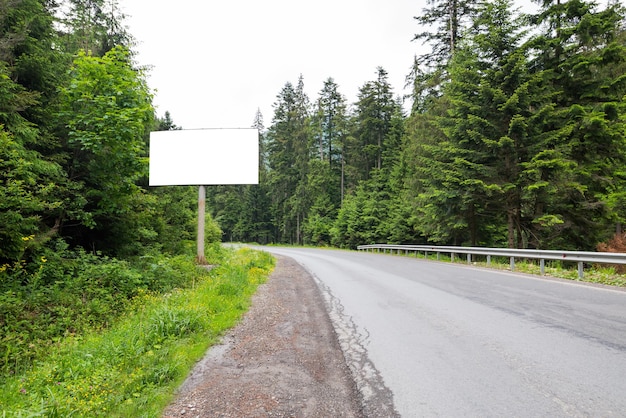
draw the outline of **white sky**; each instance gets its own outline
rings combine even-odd
[[[305,1],[281,0],[179,0],[175,1],[149,0],[121,0],[130,32],[137,40],[137,60],[140,65],[151,66],[148,83],[155,92],[155,104],[160,117],[168,110],[175,124],[186,129],[201,128],[248,128],[252,123],[258,107],[262,111],[265,128],[270,127],[273,116],[273,104],[286,81],[296,84],[300,73],[304,78],[305,90],[311,101],[316,99],[325,79],[332,76],[349,103],[355,102],[359,86],[376,78],[376,67],[381,66],[387,71],[396,96],[405,94],[403,87],[415,54],[424,53],[419,42],[410,42],[414,34],[420,30],[413,18],[426,6],[426,0],[327,0]]]
[[[401,94],[405,77],[409,72],[413,57],[419,45],[411,40],[417,28],[413,18],[424,6],[426,0],[322,0],[297,2],[292,0],[234,0],[216,1],[180,0],[174,1],[122,0],[129,30],[138,41],[138,63],[152,67],[148,80],[150,87],[156,91],[155,102],[159,116],[168,110],[176,124],[185,128],[250,128],[258,107],[263,114],[265,127],[270,126],[277,95],[288,80],[295,85],[301,73],[304,78],[305,90],[312,101],[316,99],[325,79],[332,76],[349,102],[355,101],[358,88],[366,82],[376,78],[376,67],[381,66],[387,71],[396,95]]]

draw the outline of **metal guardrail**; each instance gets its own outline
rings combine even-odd
[[[626,265],[626,253],[590,252],[543,250],[497,248],[475,247],[441,246],[411,245],[374,244],[372,245],[361,245],[357,247],[358,250],[367,251],[373,250],[393,253],[393,251],[409,253],[414,252],[418,253],[423,252],[427,255],[429,253],[436,253],[438,260],[441,253],[450,254],[453,262],[456,254],[467,254],[467,263],[472,263],[472,255],[482,255],[487,257],[487,266],[491,265],[491,256],[505,257],[509,257],[511,271],[515,271],[515,259],[536,259],[540,260],[540,265],[541,275],[545,275],[545,260],[558,260],[570,262],[577,262],[578,266],[578,274],[579,278],[583,278],[584,263],[603,264],[621,264]]]

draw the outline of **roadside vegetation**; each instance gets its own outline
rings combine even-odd
[[[569,262],[564,262],[557,260],[545,260],[544,275],[550,277],[621,287],[626,287],[626,275],[619,266],[607,266],[599,265],[585,266],[584,275],[583,279],[579,278],[576,263]],[[489,265],[485,259],[487,258],[474,255],[470,265],[474,266],[502,270],[510,270],[510,261],[508,257],[502,257],[492,256]],[[467,263],[466,258],[457,256],[452,260],[449,254],[440,254],[439,258],[431,252],[426,256],[422,253],[417,253],[411,252],[409,253],[392,254],[406,257],[419,258],[433,261],[446,262],[451,262],[462,265]],[[515,272],[537,275],[541,274],[539,260],[525,259],[516,259],[515,264]]]
[[[348,103],[333,79],[328,77],[314,102],[307,97],[302,76],[296,84],[287,82],[277,96],[270,128],[265,129],[260,111],[251,121],[260,134],[259,185],[214,186],[207,191],[207,242],[234,241],[356,248],[357,244],[388,243],[441,244],[575,250],[626,251],[623,227],[626,222],[626,9],[618,1],[602,5],[582,0],[540,3],[536,16],[520,16],[511,2],[431,1],[417,19],[415,40],[426,41],[433,53],[417,57],[410,78],[411,110],[394,93],[382,66],[360,87],[356,103]],[[118,0],[0,1],[0,416],[156,416],[195,359],[246,310],[250,295],[271,269],[272,257],[246,250],[225,250],[215,243],[207,255],[217,267],[209,272],[197,268],[193,260],[197,199],[196,187],[148,187],[149,132],[178,129],[168,112],[158,117],[144,67],[139,66]],[[624,283],[609,270],[600,270],[585,277],[603,283]],[[407,58],[414,56],[407,33]]]
[[[415,57],[413,69],[407,78],[411,88],[409,101],[399,99],[384,68],[372,69],[372,79],[362,82],[355,101],[349,101],[333,78],[316,87],[318,94],[308,96],[303,77],[286,83],[277,94],[270,126],[263,132],[260,185],[212,187],[207,196],[212,215],[219,220],[227,240],[322,245],[350,248],[374,243],[448,245],[591,251],[621,233],[626,222],[626,10],[623,2],[600,3],[583,0],[535,1],[535,14],[522,15],[513,1],[432,0],[414,10],[415,32],[407,34],[407,63],[420,43],[426,43],[425,53]]]
[[[196,266],[191,256],[147,258],[139,266],[111,260],[101,261],[83,253],[79,258],[95,263],[73,276],[71,285],[58,283],[50,292],[40,291],[28,301],[2,305],[13,306],[12,319],[2,326],[13,330],[4,334],[0,350],[3,354],[0,393],[0,417],[66,417],[71,416],[158,417],[194,364],[225,330],[233,326],[247,309],[252,295],[259,284],[264,282],[273,267],[273,259],[269,254],[245,249],[228,249],[216,244],[208,252],[209,260],[216,266],[209,270]],[[52,296],[44,293],[57,294],[57,298],[69,301],[64,304],[51,304]],[[35,310],[45,310],[47,306],[55,306],[54,311],[44,314]],[[48,322],[49,318],[56,316],[60,320]]]

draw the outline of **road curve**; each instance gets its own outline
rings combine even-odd
[[[458,416],[492,417],[513,416],[536,417],[626,417],[626,292],[568,282],[535,278],[530,276],[388,255],[329,250],[261,247],[266,251],[291,257],[305,267],[316,279],[325,298],[347,361],[364,398],[374,402],[378,391],[392,391],[396,411],[403,417]]]

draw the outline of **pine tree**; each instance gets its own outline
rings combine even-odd
[[[407,77],[407,84],[412,87],[413,112],[420,112],[425,110],[432,104],[432,100],[441,94],[440,88],[447,79],[447,66],[461,42],[466,31],[470,26],[482,2],[478,2],[463,0],[427,0],[428,7],[424,8],[419,16],[413,17],[421,26],[426,27],[425,31],[415,34],[412,40],[416,42],[420,40],[429,47],[431,52],[415,57],[411,72]]]
[[[81,50],[93,55],[101,57],[116,46],[123,46],[129,49],[133,46],[134,40],[124,24],[125,16],[122,11],[117,0],[65,0],[64,14],[61,18],[64,48],[71,53],[75,53]]]
[[[346,139],[349,133],[349,129],[346,100],[344,96],[338,91],[338,86],[332,78],[328,78],[319,94],[315,110],[311,119],[311,130],[314,141],[313,155],[317,154],[319,160],[328,164],[327,176],[325,180],[331,204],[336,208],[340,205],[344,190],[342,179],[345,179],[345,163],[344,165]]]
[[[266,134],[261,111],[257,109],[252,127],[258,129],[259,133],[259,185],[248,185],[245,195],[246,209],[245,216],[249,219],[250,227],[246,235],[246,241],[257,242],[263,244],[267,244],[272,239],[271,232],[271,205],[270,194],[267,183],[268,177],[268,167],[266,147]]]
[[[66,208],[63,191],[66,178],[56,155],[49,155],[55,147],[53,133],[54,123],[49,116],[54,112],[58,85],[65,70],[62,57],[55,54],[51,47],[54,41],[52,12],[37,0],[25,0],[18,2],[0,2],[0,264],[28,259],[26,252],[34,252],[59,231],[59,225],[56,221],[58,213]]]
[[[388,81],[388,73],[380,66],[377,70],[377,79],[366,83],[359,89],[354,118],[355,118],[354,135],[358,142],[358,151],[351,154],[349,162],[357,167],[359,180],[369,178],[371,169],[381,169],[387,145],[385,139],[391,128],[392,119],[398,110],[398,103],[394,100],[392,88]]]
[[[310,155],[309,150],[309,131],[308,98],[304,92],[303,78],[301,76],[296,88],[288,81],[280,92],[274,105],[275,108],[273,122],[267,133],[267,143],[269,170],[268,177],[268,186],[272,191],[272,209],[276,231],[276,240],[280,242],[302,243],[302,230],[307,209],[310,205],[306,190],[307,168]]]
[[[419,16],[413,18],[421,25],[430,28],[436,25],[435,32],[426,31],[415,34],[413,40],[422,40],[427,43],[432,47],[432,52],[425,54],[421,60],[431,68],[445,66],[453,56],[455,51],[461,42],[464,30],[468,28],[472,21],[481,2],[468,1],[464,0],[428,0],[427,3],[430,7],[424,8]]]
[[[156,118],[157,124],[156,130],[161,131],[177,130],[181,130],[183,128],[178,126],[173,122],[171,115],[169,111],[165,111],[164,116],[161,118]]]
[[[551,75],[550,84],[554,96],[552,112],[544,118],[542,130],[548,144],[546,153],[558,154],[558,158],[562,161],[561,186],[552,198],[545,197],[542,206],[548,207],[560,225],[556,232],[551,224],[537,229],[536,233],[553,246],[590,249],[614,232],[610,222],[620,221],[624,216],[614,211],[616,201],[620,200],[614,186],[623,184],[622,168],[626,162],[624,138],[624,96],[626,92],[626,80],[624,73],[625,42],[623,29],[625,12],[621,5],[615,4],[597,12],[595,4],[578,0],[564,2],[545,1],[539,14],[533,17],[535,23],[541,24],[542,32],[529,42],[534,58],[534,70],[547,72]],[[537,170],[553,184],[549,163],[545,169],[540,165]]]
[[[341,150],[340,145],[344,136],[347,134],[346,129],[346,100],[338,90],[338,86],[332,78],[328,78],[319,94],[312,120],[317,149],[321,161],[327,160],[331,166],[336,165],[339,159]]]
[[[502,0],[485,5],[479,12],[470,35],[459,47],[449,67],[450,82],[444,86],[442,100],[443,110],[438,117],[415,116],[427,123],[427,131],[435,130],[437,140],[422,138],[417,148],[420,180],[418,206],[426,220],[422,232],[436,241],[451,241],[455,244],[466,243],[473,245],[484,244],[492,245],[504,242],[511,247],[523,247],[525,235],[523,228],[524,188],[528,186],[523,167],[540,148],[534,141],[530,126],[535,111],[542,108],[545,95],[540,94],[541,77],[530,76],[521,43],[520,22],[513,19],[510,1]],[[503,229],[504,225],[506,241],[498,236]]]

